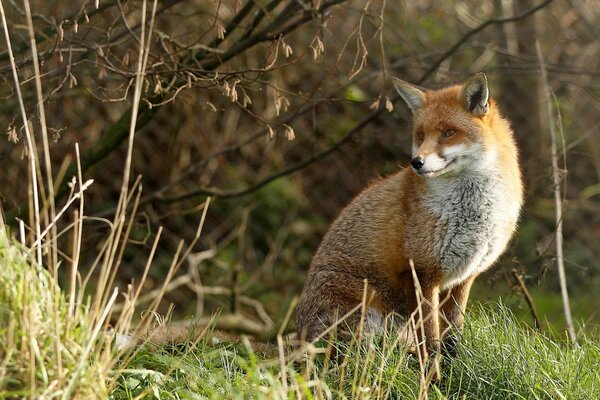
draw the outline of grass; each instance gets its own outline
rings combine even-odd
[[[548,330],[547,334],[550,336],[563,331],[566,327],[562,299],[557,289],[531,285],[530,292],[537,312],[540,318],[544,330]],[[571,306],[576,328],[590,337],[598,338],[600,332],[597,328],[600,324],[600,298],[588,295],[590,290],[594,290],[592,283],[589,289],[572,291],[571,300]],[[503,285],[497,285],[492,289],[485,285],[476,284],[471,294],[471,298],[481,302],[488,302],[501,301],[513,312],[517,320],[527,323],[532,328],[534,324],[530,311],[522,297],[518,296],[513,289]]]
[[[103,397],[108,394],[108,377],[114,364],[106,339],[100,330],[102,319],[94,322],[89,307],[82,304],[71,308],[67,297],[58,286],[54,277],[32,259],[31,252],[12,240],[4,229],[0,230],[0,398],[44,398],[48,397],[77,398]]]
[[[142,345],[132,354],[119,355],[112,349],[110,336],[100,329],[103,320],[81,301],[75,306],[69,304],[69,295],[59,288],[54,277],[36,263],[30,250],[10,238],[4,229],[0,231],[0,398],[101,398],[122,399],[155,398],[163,399],[246,398],[283,399],[296,398],[317,399],[340,398],[356,399],[415,398],[446,399],[600,399],[600,341],[582,336],[575,346],[555,332],[544,335],[535,332],[514,317],[506,307],[493,303],[475,307],[468,316],[457,355],[443,360],[443,380],[437,385],[425,386],[416,358],[395,340],[393,332],[352,342],[318,343],[303,352],[283,346],[269,345],[256,352],[246,339],[234,343],[220,341],[210,332],[199,343],[170,346]],[[332,360],[326,355],[333,346],[338,356]]]
[[[561,342],[552,340],[527,328],[516,321],[508,309],[501,307],[495,310],[482,308],[472,317],[465,330],[463,344],[459,350],[459,356],[449,364],[445,396],[455,398],[465,395],[469,398],[496,398],[555,399],[559,398],[572,399],[583,399],[598,398],[600,394],[600,343],[582,336],[578,345],[571,344],[566,340]]]
[[[308,352],[308,356],[301,362],[292,350],[286,353],[284,363],[279,356],[271,359],[254,353],[248,345],[228,343],[212,343],[211,334],[195,346],[167,347],[146,346],[139,349],[127,365],[111,395],[115,399],[133,399],[138,397],[175,398],[305,398],[309,399],[334,398],[360,399],[364,398],[497,399],[600,399],[600,342],[582,337],[577,345],[553,340],[532,330],[517,321],[507,308],[501,305],[490,304],[477,307],[467,320],[457,356],[443,360],[443,381],[424,392],[417,360],[394,340],[394,336],[390,333],[378,338],[369,338],[349,344],[335,343],[339,356],[336,361],[328,361],[324,354],[329,343],[324,343]]]

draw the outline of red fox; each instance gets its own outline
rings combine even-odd
[[[471,285],[476,277],[491,266],[505,249],[516,228],[523,199],[522,181],[514,135],[508,121],[502,117],[493,99],[489,95],[487,79],[483,73],[478,73],[462,84],[435,91],[424,91],[394,77],[394,86],[413,113],[413,139],[411,167],[375,182],[356,197],[333,222],[313,258],[297,310],[297,329],[299,336],[312,341],[340,317],[348,313],[362,302],[366,279],[369,299],[365,315],[365,329],[379,330],[385,316],[393,313],[406,323],[418,306],[422,308],[416,336],[423,357],[440,350],[442,339],[454,340],[453,331],[461,328]],[[418,295],[411,262],[420,287]],[[347,320],[358,322],[357,315]]]

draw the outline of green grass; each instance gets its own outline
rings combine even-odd
[[[470,320],[464,332],[464,339],[457,358],[451,361],[448,369],[446,383],[442,387],[442,393],[449,398],[458,398],[465,395],[469,398],[509,399],[585,399],[600,398],[600,343],[581,337],[578,345],[554,341],[545,336],[534,332],[517,323],[511,313],[505,308],[500,307],[495,309],[485,308],[478,311]]]
[[[553,331],[541,336],[516,318],[505,306],[494,303],[473,307],[467,318],[457,356],[442,360],[442,382],[426,388],[417,359],[395,340],[394,332],[349,343],[319,343],[303,352],[287,347],[281,353],[275,345],[261,349],[264,353],[254,352],[248,341],[221,342],[208,333],[197,345],[163,346],[143,345],[130,355],[118,358],[104,334],[98,334],[98,315],[94,316],[82,302],[70,305],[67,296],[55,283],[55,278],[33,261],[28,250],[11,240],[0,230],[0,392],[0,398],[89,398],[134,399],[138,398],[183,399],[219,398],[234,399],[260,398],[273,399],[305,398],[310,399],[341,398],[355,399],[414,398],[445,399],[600,399],[600,341],[581,335],[577,345],[559,339],[563,336]],[[326,355],[333,345],[338,356],[332,360]]]
[[[352,342],[320,343],[304,351],[272,345],[255,352],[247,340],[234,343],[215,340],[210,332],[196,345],[164,346],[145,345],[120,358],[112,349],[107,335],[98,329],[101,318],[82,303],[70,304],[67,296],[56,284],[55,278],[33,261],[28,250],[11,240],[5,232],[0,230],[0,368],[0,398],[28,398],[195,399],[213,398],[236,399],[258,398],[273,399],[305,398],[310,399],[343,398],[353,399],[420,398],[441,399],[600,399],[600,340],[581,335],[576,346],[557,332],[537,333],[515,317],[505,306],[494,303],[473,307],[467,318],[457,355],[443,359],[441,383],[426,386],[417,359],[397,342],[393,332]],[[336,349],[333,361],[326,355],[332,346]]]
[[[111,372],[113,358],[99,324],[94,325],[92,314],[89,309],[80,303],[70,302],[58,286],[54,276],[33,261],[30,251],[10,239],[4,228],[0,226],[0,293],[0,398],[90,398],[107,396],[109,376]]]
[[[195,347],[141,347],[127,365],[110,397],[115,399],[152,398],[232,398],[308,398],[418,398],[420,393],[421,376],[417,360],[395,342],[392,333],[383,337],[365,339],[359,343],[336,343],[339,357],[336,361],[328,361],[323,354],[327,343],[318,348],[302,361],[293,361],[292,351],[287,352],[283,363],[277,355],[273,360],[259,356],[244,344],[220,343],[215,345],[209,336]],[[456,357],[445,359],[443,363],[443,380],[437,385],[431,385],[426,393],[430,399],[600,399],[600,342],[581,337],[577,346],[564,342],[556,341],[532,331],[514,318],[507,308],[497,305],[478,306],[469,316]]]
[[[530,291],[536,310],[544,329],[549,336],[566,330],[566,326],[561,295],[559,290],[546,288],[542,286],[534,287]],[[591,288],[584,290],[571,290],[570,295],[571,310],[576,329],[590,337],[598,338],[600,334],[598,328],[600,324],[600,297],[590,296],[589,293],[595,289]],[[510,308],[516,319],[525,323],[532,328],[534,324],[529,308],[522,297],[516,294],[514,290],[503,285],[496,285],[493,289],[488,286],[475,284],[470,297],[474,300],[486,303],[500,301]],[[558,338],[562,335],[558,333]]]

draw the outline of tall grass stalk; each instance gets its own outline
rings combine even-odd
[[[124,168],[124,172],[117,209],[114,216],[111,233],[112,237],[117,238],[121,236],[126,218],[127,208],[129,204],[129,183],[131,172],[131,162],[132,158],[137,118],[145,76],[144,76],[148,59],[151,36],[157,4],[157,0],[154,0],[153,5],[150,24],[149,35],[146,30],[147,1],[143,0],[142,6],[141,36],[139,42],[139,50],[135,82],[134,94],[127,148],[127,153]],[[112,267],[102,269],[100,274],[98,286],[100,289],[97,293],[100,297],[95,304],[100,304],[106,300],[107,293],[106,288],[111,286],[121,261],[122,249],[119,253],[119,248],[123,249],[126,243],[115,239],[106,254],[105,263]]]
[[[39,162],[34,137],[31,131],[29,121],[25,107],[21,87],[14,56],[5,12],[2,1],[0,1],[0,11],[9,57],[14,84],[21,115],[27,146],[27,157],[29,161],[29,170],[31,179],[30,184],[30,202],[33,207],[28,207],[33,210],[32,219],[32,224],[36,238],[41,237],[41,224],[40,217],[38,173],[39,169]],[[36,260],[40,265],[42,261],[42,250],[40,245],[33,247],[36,255]]]

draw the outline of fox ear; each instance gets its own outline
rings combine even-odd
[[[395,88],[411,110],[412,114],[416,114],[414,113],[425,104],[425,93],[416,87],[408,83],[397,78],[393,78],[393,83]]]
[[[467,109],[475,116],[485,116],[489,111],[489,92],[486,74],[479,72],[467,80],[464,84],[460,94],[460,98],[464,103]]]

